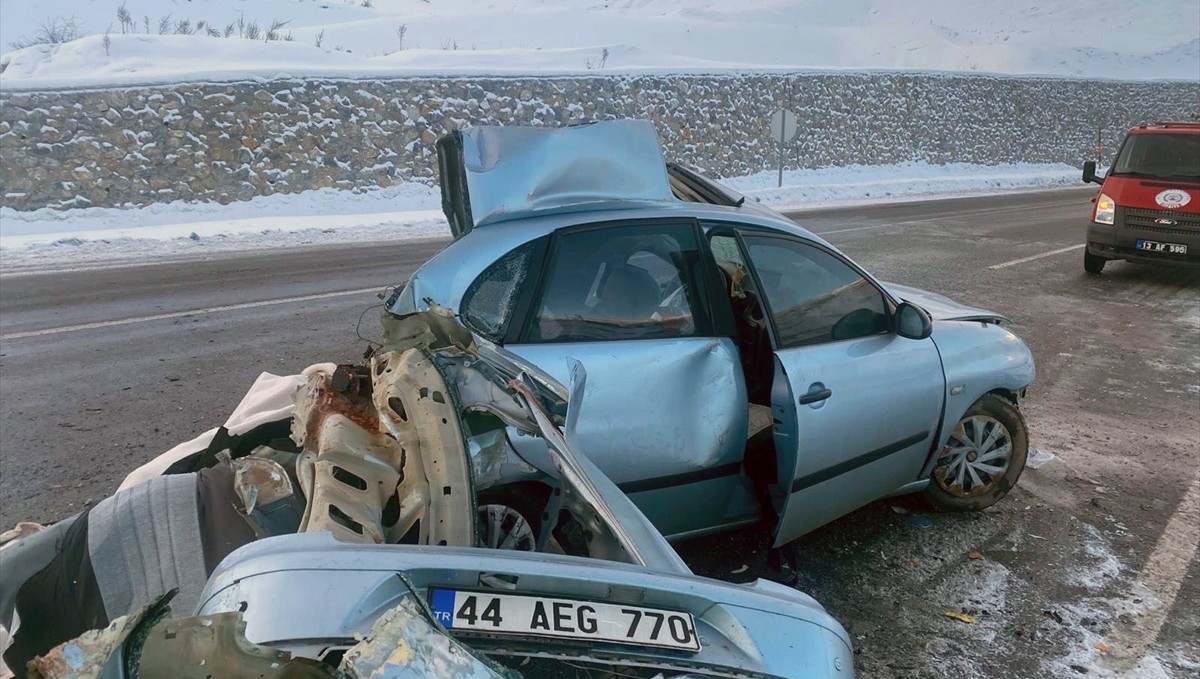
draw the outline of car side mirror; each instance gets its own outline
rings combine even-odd
[[[1096,175],[1096,161],[1086,161],[1083,166],[1082,178],[1085,183],[1090,183],[1103,184],[1103,179]]]
[[[933,331],[932,320],[928,313],[922,308],[907,302],[902,302],[897,308],[895,314],[896,334],[909,339],[920,340],[930,337]]]

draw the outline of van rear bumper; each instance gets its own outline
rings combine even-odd
[[[1145,232],[1127,227],[1118,208],[1117,223],[1113,225],[1090,223],[1087,232],[1087,251],[1092,255],[1105,258],[1158,265],[1200,266],[1200,231],[1193,234]],[[1186,245],[1188,254],[1181,255],[1141,250],[1137,248],[1138,241],[1150,241]]]

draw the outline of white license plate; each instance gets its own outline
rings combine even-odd
[[[447,629],[498,634],[575,639],[698,651],[700,646],[692,616],[688,613],[636,606],[525,595],[500,594],[433,588],[430,592],[430,605],[437,619]]]
[[[1168,243],[1145,240],[1137,240],[1136,245],[1136,249],[1154,252],[1163,252],[1171,254],[1187,254],[1187,246],[1183,244]]]

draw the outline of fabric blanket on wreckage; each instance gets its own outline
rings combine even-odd
[[[298,452],[289,437],[295,394],[313,372],[334,370],[334,364],[317,364],[298,375],[280,376],[262,372],[222,427],[212,429],[161,454],[127,475],[116,493],[83,512],[0,550],[0,577],[7,583],[23,583],[7,596],[15,599],[13,619],[0,619],[0,644],[4,644],[0,676],[26,677],[26,665],[33,658],[89,630],[99,629],[176,589],[170,608],[175,618],[192,615],[209,575],[227,554],[259,537],[252,522],[238,508],[244,505],[235,494],[234,469],[229,462],[265,445],[284,456]],[[299,522],[299,513],[292,507],[282,520]]]

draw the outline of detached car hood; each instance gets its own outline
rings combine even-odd
[[[1007,317],[990,311],[964,305],[938,294],[907,286],[891,283],[882,283],[894,296],[903,300],[924,308],[935,321],[977,321],[997,323],[1011,322]]]
[[[437,149],[443,208],[455,239],[482,225],[543,213],[675,202],[658,134],[652,122],[640,120],[617,120],[558,128],[477,126],[448,134],[438,141]]]

